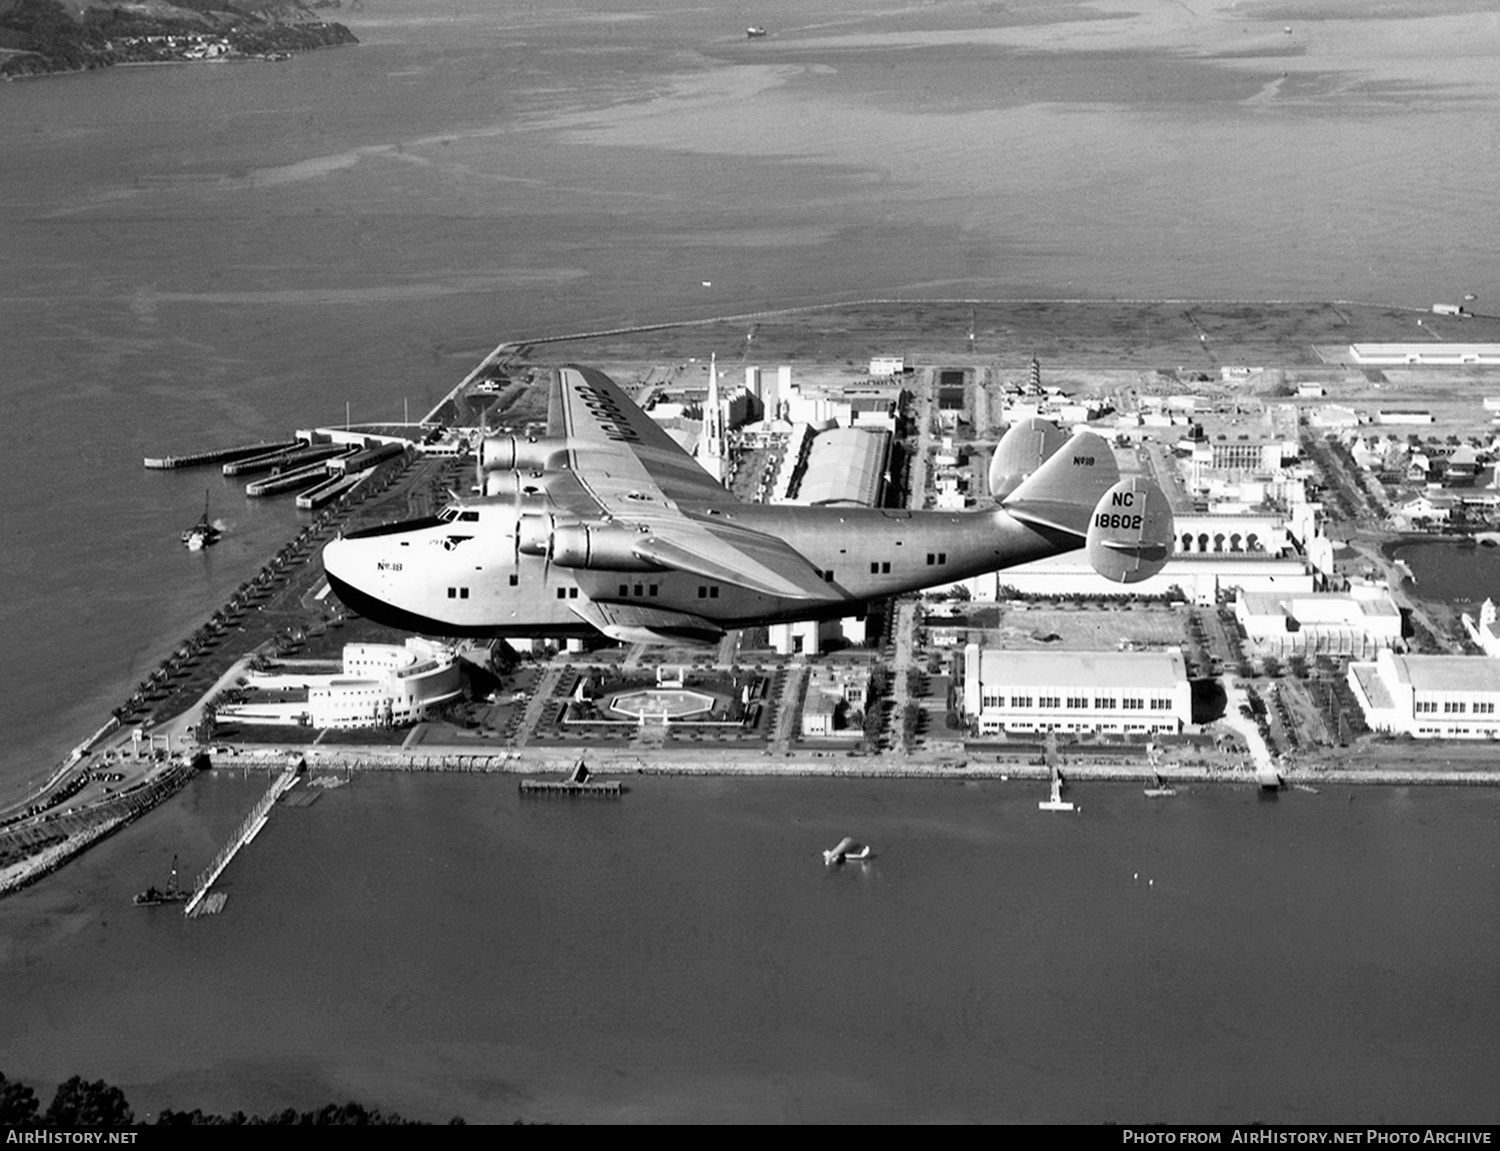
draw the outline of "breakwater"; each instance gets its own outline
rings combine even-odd
[[[221,463],[296,447],[298,440],[257,443],[160,457],[145,457],[142,462],[147,469],[158,470],[170,470]]]
[[[821,777],[840,778],[1026,781],[1049,782],[1052,770],[1041,761],[1005,763],[961,761],[925,762],[900,759],[851,761],[847,759],[795,757],[780,761],[755,758],[694,761],[658,752],[650,759],[635,754],[589,756],[592,771],[663,776]],[[569,770],[577,761],[577,749],[560,749],[556,758],[507,752],[482,754],[382,752],[361,747],[337,751],[310,745],[295,752],[311,771],[445,773],[532,775]],[[1279,769],[1283,785],[1315,788],[1321,785],[1487,787],[1500,786],[1500,770],[1480,769],[1471,771],[1303,767]],[[1207,765],[1150,765],[1136,762],[1067,762],[1060,766],[1066,782],[1196,784],[1258,786],[1253,768],[1226,768]],[[213,756],[213,766],[244,770],[281,770],[288,763],[285,755],[261,757],[242,755]]]
[[[42,837],[48,846],[0,870],[0,896],[16,891],[46,876],[83,850],[128,824],[182,789],[205,761],[200,757],[191,762],[171,764],[137,788],[83,808],[45,817],[20,830]]]

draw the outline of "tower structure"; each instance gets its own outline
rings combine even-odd
[[[727,461],[726,424],[723,405],[719,397],[716,357],[711,355],[707,398],[704,405],[702,431],[697,455],[700,464],[721,484],[727,475]]]

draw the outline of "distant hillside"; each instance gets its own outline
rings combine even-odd
[[[0,76],[8,77],[88,69],[126,63],[251,58],[281,58],[293,52],[358,42],[344,25],[325,21],[302,0],[138,0],[128,4],[107,0],[61,3],[57,0],[0,0]],[[340,0],[317,0],[317,7],[338,7]]]

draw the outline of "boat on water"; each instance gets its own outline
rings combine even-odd
[[[1162,785],[1158,786],[1148,787],[1144,789],[1144,795],[1148,798],[1163,798],[1172,797],[1177,794],[1175,789],[1169,786]]]
[[[202,517],[191,527],[183,531],[181,537],[182,543],[191,551],[198,551],[218,541],[222,533],[219,527],[209,519],[208,494],[205,492],[205,505]]]
[[[188,901],[190,893],[179,887],[177,857],[174,855],[169,878],[165,889],[160,889],[153,885],[132,897],[135,906],[154,906]]]
[[[746,30],[747,38],[764,38],[767,34],[766,29],[761,26],[749,26]]]
[[[860,844],[850,837],[846,837],[832,849],[823,851],[824,863],[831,866],[849,861],[861,861],[870,858],[871,852],[870,846],[866,844]]]

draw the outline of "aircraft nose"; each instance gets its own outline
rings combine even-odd
[[[351,549],[348,541],[338,538],[325,545],[322,555],[323,566],[326,574],[335,578],[347,579],[349,554]]]

